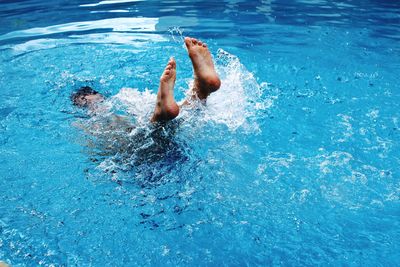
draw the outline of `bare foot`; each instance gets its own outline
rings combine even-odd
[[[220,88],[221,82],[215,70],[213,61],[210,53],[205,43],[204,43],[194,38],[185,37],[185,43],[188,50],[189,56],[192,62],[194,71],[194,83],[193,90],[197,95],[198,99],[206,99],[208,95],[214,92]]]
[[[171,58],[168,63],[160,79],[160,83],[158,92],[157,97],[157,101],[154,113],[151,119],[152,122],[162,121],[166,121],[171,120],[178,116],[179,112],[179,108],[175,101],[173,93],[174,86],[176,78],[176,64],[175,59]]]

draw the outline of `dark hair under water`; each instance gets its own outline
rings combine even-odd
[[[100,93],[88,86],[84,86],[80,88],[77,91],[72,93],[70,98],[74,105],[81,106],[82,106],[82,102],[80,100],[83,98],[81,97],[85,97],[89,95],[96,95]]]

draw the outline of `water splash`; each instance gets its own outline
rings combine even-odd
[[[273,98],[264,99],[267,83],[258,84],[253,74],[246,69],[237,57],[221,49],[219,49],[216,58],[216,69],[222,81],[222,86],[218,91],[209,96],[206,105],[198,101],[190,101],[191,105],[183,106],[177,119],[166,125],[152,125],[149,121],[156,102],[156,94],[146,89],[142,91],[135,88],[122,88],[117,94],[106,101],[105,112],[94,116],[86,123],[88,131],[94,138],[96,151],[103,156],[108,155],[102,159],[99,168],[105,172],[115,174],[135,169],[136,178],[144,181],[153,180],[159,182],[165,175],[165,169],[173,163],[186,160],[187,154],[184,150],[192,151],[197,144],[187,140],[198,140],[195,142],[201,143],[224,142],[227,133],[220,133],[224,131],[234,133],[239,130],[249,134],[260,131],[256,120],[258,111],[267,109],[273,104]],[[199,132],[203,132],[202,137],[197,137]],[[205,138],[202,142],[201,138]]]
[[[241,127],[251,131],[253,130],[257,131],[259,126],[255,123],[249,125],[251,120],[255,115],[257,111],[268,108],[268,106],[262,104],[261,97],[266,84],[258,84],[254,75],[241,64],[239,58],[219,48],[217,55],[216,64],[217,70],[222,79],[222,84],[220,89],[209,97],[205,114],[205,119],[219,123],[226,124],[231,130],[235,130]]]
[[[273,98],[266,101],[261,98],[267,85],[266,83],[258,84],[254,75],[245,68],[240,62],[239,58],[221,49],[217,52],[216,67],[222,81],[221,87],[218,91],[210,95],[205,105],[197,101],[189,107],[184,107],[179,117],[185,120],[195,120],[209,123],[210,122],[226,125],[230,130],[234,131],[241,127],[250,128],[258,131],[257,124],[249,125],[250,119],[255,116],[258,110],[264,110],[271,107]],[[143,91],[133,88],[122,88],[119,93],[112,98],[110,103],[116,108],[120,110],[124,110],[130,115],[134,117],[136,122],[140,125],[147,125],[155,106],[156,95],[147,89]],[[201,112],[193,117],[193,109]],[[187,96],[190,97],[190,90],[187,90]]]
[[[168,30],[168,31],[170,34],[173,41],[173,42],[177,43],[182,44],[182,46],[186,48],[184,44],[184,30],[179,27],[173,27],[169,29]]]

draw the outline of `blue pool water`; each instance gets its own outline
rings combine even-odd
[[[391,0],[339,1],[311,0],[208,1],[78,0],[22,0],[0,1],[0,260],[16,266],[397,266],[400,259],[400,3]],[[222,88],[210,97],[207,106],[182,110],[178,118],[164,127],[155,128],[148,123],[154,103],[160,75],[169,57],[174,56],[177,62],[176,99],[183,99],[192,79],[191,65],[182,41],[183,36],[192,36],[207,41],[222,80]],[[74,90],[88,84],[107,96],[107,111],[93,118],[72,106],[69,97]],[[135,127],[131,132],[122,127],[109,128],[110,115],[116,113],[127,117]]]

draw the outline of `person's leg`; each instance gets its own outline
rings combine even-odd
[[[200,100],[205,100],[210,94],[214,92],[220,88],[221,82],[215,70],[213,61],[209,50],[208,49],[206,44],[194,38],[186,37],[185,39],[185,43],[188,50],[188,53],[193,65],[194,75],[194,82],[192,90]]]
[[[176,77],[176,64],[175,59],[171,58],[168,63],[160,79],[160,83],[158,92],[157,96],[157,100],[154,112],[151,121],[153,122],[168,121],[173,119],[178,116],[179,112],[179,107],[175,101],[173,93]]]

